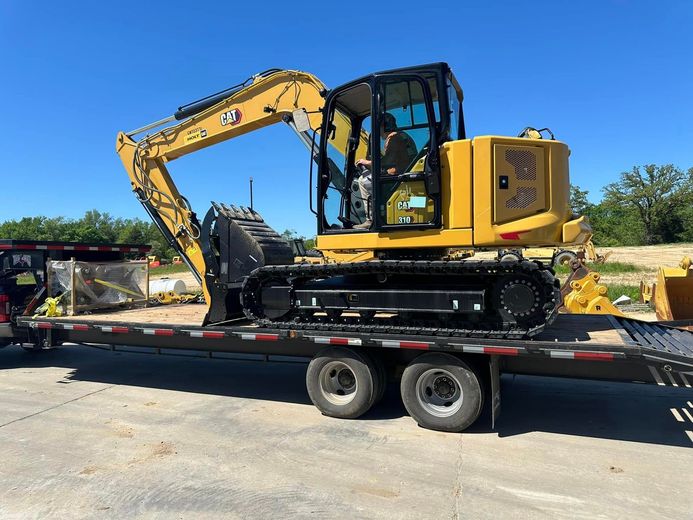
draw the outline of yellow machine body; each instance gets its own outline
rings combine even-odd
[[[398,231],[318,236],[317,247],[328,257],[350,258],[367,251],[403,248],[512,248],[533,245],[549,246],[582,244],[591,238],[591,229],[585,217],[573,218],[569,203],[568,146],[560,141],[492,136],[482,136],[469,139],[447,142],[441,146],[442,226],[436,230]],[[402,184],[388,201],[387,223],[401,223],[400,218],[411,218],[415,222],[429,221],[433,206],[426,198],[422,180]]]

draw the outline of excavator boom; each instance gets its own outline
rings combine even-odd
[[[200,222],[188,201],[179,191],[165,165],[170,161],[261,128],[280,122],[287,123],[309,148],[313,150],[314,136],[322,124],[322,109],[326,89],[324,84],[313,75],[299,71],[273,69],[256,75],[234,87],[181,107],[170,117],[130,132],[120,132],[117,137],[116,149],[130,178],[131,188],[171,245],[183,258],[203,287],[206,301],[210,304],[210,292],[215,276],[206,279],[210,269],[210,250],[208,237],[202,237],[204,222]],[[230,219],[234,215],[256,223],[263,221],[256,213],[239,212],[227,207],[221,211]],[[345,142],[349,137],[347,128],[337,121],[335,125],[335,137],[340,142]],[[135,135],[177,120],[181,122],[162,128],[135,141]],[[363,133],[358,154],[365,157],[368,135]]]

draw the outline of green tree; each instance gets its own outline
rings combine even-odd
[[[684,230],[684,223],[682,219],[682,207],[691,202],[693,168],[684,171],[670,164],[661,166],[651,164],[641,167],[635,167],[629,172],[623,172],[618,182],[607,185],[604,189],[604,203],[621,206],[625,209],[631,209],[635,211],[644,230],[643,240],[647,244],[653,244],[676,241]]]
[[[299,237],[295,229],[285,229],[281,234],[282,238],[283,238],[288,241],[300,238],[304,238],[303,237]]]
[[[588,200],[588,196],[589,192],[586,190],[582,190],[579,186],[571,184],[570,191],[570,203],[571,207],[576,214],[581,215],[585,215],[589,210],[592,205]]]
[[[600,246],[641,245],[644,241],[644,229],[637,213],[634,209],[606,201],[602,201],[597,204],[590,205],[583,214],[587,216],[593,229],[593,240],[595,244]]]

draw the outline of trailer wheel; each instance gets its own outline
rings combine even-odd
[[[340,347],[332,347],[319,352],[310,362],[306,374],[306,383],[309,396],[314,405],[325,415],[332,417],[351,419],[359,417],[370,409],[377,398],[379,386],[378,379],[378,372],[373,361],[367,355],[363,355],[351,349]]]
[[[376,389],[374,403],[372,404],[376,404],[382,400],[387,388],[388,379],[386,366],[381,357],[373,353],[367,352],[364,354],[369,356],[376,370],[377,377],[375,383]]]
[[[403,402],[407,410],[420,426],[434,430],[450,432],[460,432],[469,427],[480,415],[483,401],[481,384],[475,373],[466,363],[454,356],[442,353],[428,353],[415,358],[405,369],[401,381],[401,393]]]

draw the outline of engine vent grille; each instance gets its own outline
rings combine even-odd
[[[516,178],[519,180],[532,181],[537,179],[537,172],[536,155],[528,150],[507,149],[505,152],[505,160],[512,165],[515,169]]]
[[[528,207],[535,203],[537,199],[537,190],[533,187],[518,187],[516,195],[513,196],[506,201],[506,207],[510,209],[523,209]]]

